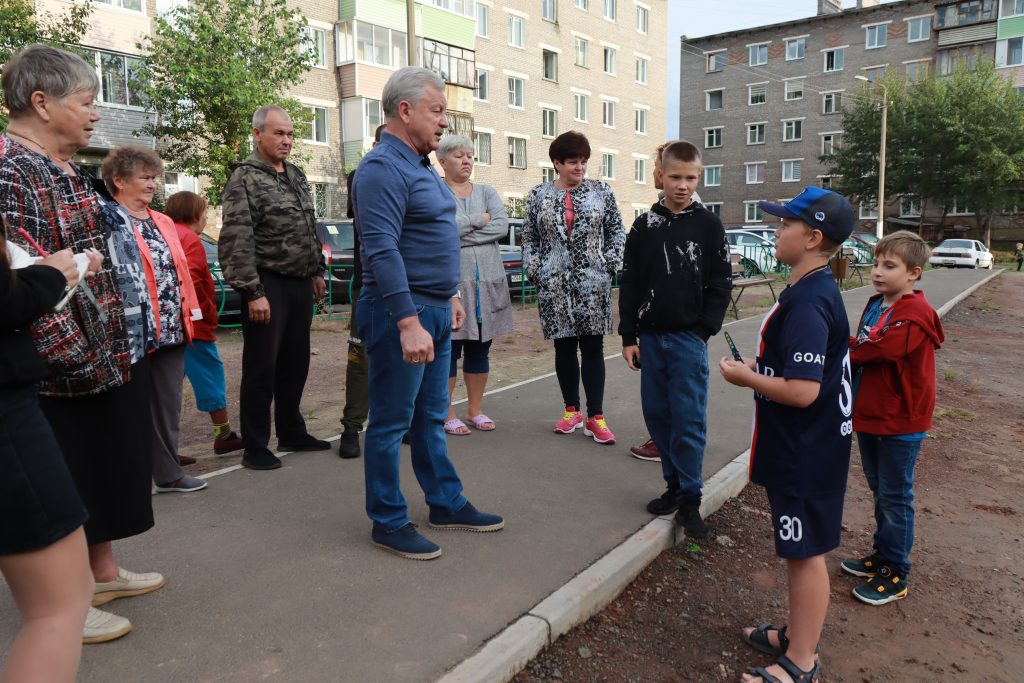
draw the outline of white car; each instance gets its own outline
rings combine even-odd
[[[993,268],[994,257],[986,246],[979,241],[968,239],[946,239],[933,249],[929,262],[932,266],[939,267]]]
[[[773,241],[754,232],[738,229],[726,230],[725,236],[731,253],[740,255],[752,266],[762,273],[767,273],[776,269],[777,263]]]

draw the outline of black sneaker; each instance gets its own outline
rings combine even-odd
[[[242,465],[247,468],[257,470],[268,470],[280,468],[282,465],[281,460],[274,455],[269,449],[264,448],[262,449],[246,450],[243,455],[242,460]]]
[[[390,532],[382,531],[375,522],[371,537],[374,544],[384,549],[409,559],[420,560],[429,560],[439,557],[442,553],[441,548],[418,532],[416,525],[410,522],[397,530]]]
[[[700,504],[700,497],[695,500],[683,500],[675,516],[675,522],[684,528],[686,535],[693,538],[706,538],[711,530],[701,517],[699,512]]]
[[[658,498],[652,500],[647,504],[646,508],[649,513],[660,516],[670,514],[678,510],[682,499],[682,493],[678,488],[668,487],[666,491]]]
[[[873,553],[861,559],[851,559],[843,560],[840,565],[840,569],[845,573],[852,576],[868,578],[874,577],[882,563],[881,557]]]
[[[867,604],[880,605],[907,597],[908,591],[908,582],[906,576],[900,575],[889,564],[881,564],[874,577],[868,579],[866,583],[853,588],[852,592],[855,598]]]
[[[340,438],[338,452],[339,457],[346,459],[350,459],[359,458],[361,454],[359,439],[359,432],[352,429],[345,429]]]
[[[330,449],[330,443],[326,441],[317,439],[311,435],[307,433],[291,443],[279,440],[278,451],[289,452],[315,451],[326,450]]]

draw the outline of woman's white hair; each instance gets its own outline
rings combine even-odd
[[[473,142],[466,136],[455,134],[449,134],[442,137],[439,143],[438,149],[436,151],[436,156],[439,160],[447,158],[448,155],[458,150],[466,150],[472,154],[475,152],[475,147]]]
[[[75,54],[46,45],[34,44],[24,48],[7,63],[3,70],[2,85],[6,106],[13,118],[28,113],[32,108],[31,97],[33,92],[40,91],[52,98],[60,100],[78,92],[87,91],[94,93],[99,91],[100,84],[95,68]]]
[[[386,118],[390,120],[398,115],[398,107],[400,102],[405,101],[415,105],[422,96],[428,85],[436,88],[444,94],[445,83],[436,73],[423,67],[409,66],[398,70],[389,78],[383,89],[381,104]]]

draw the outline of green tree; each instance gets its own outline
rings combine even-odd
[[[138,76],[157,119],[143,131],[158,137],[161,155],[171,166],[196,176],[205,176],[211,181],[205,194],[214,206],[220,203],[220,195],[234,165],[251,153],[251,114],[260,106],[274,102],[292,113],[297,137],[309,134],[309,111],[296,100],[285,96],[285,90],[299,81],[310,65],[304,38],[305,20],[299,12],[289,9],[285,0],[195,0],[156,18],[154,34],[137,44],[146,61]]]
[[[88,28],[88,21],[93,9],[90,1],[72,3],[66,13],[58,15],[49,12],[37,14],[33,0],[0,0],[0,75],[3,66],[20,50],[29,44],[38,43],[49,44],[61,48],[74,50]],[[8,117],[6,110],[0,109],[0,130],[6,130]]]

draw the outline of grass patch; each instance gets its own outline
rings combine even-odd
[[[990,299],[986,298],[979,303],[978,307],[981,311],[992,312],[1000,311],[1001,307],[995,304],[991,303]]]
[[[955,407],[953,408],[938,408],[935,412],[934,417],[938,419],[948,418],[949,419],[960,420],[969,422],[973,422],[977,420],[977,414],[973,412],[960,408]]]
[[[961,372],[958,370],[950,366],[944,366],[941,371],[942,378],[945,380],[950,382],[958,380],[961,376]]]

